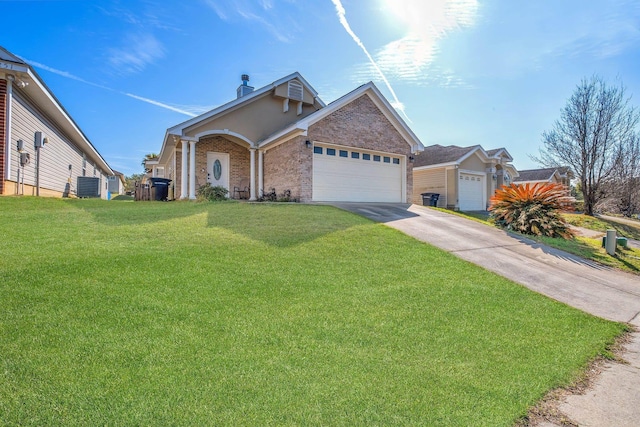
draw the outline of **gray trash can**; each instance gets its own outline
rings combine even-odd
[[[437,205],[439,198],[440,193],[432,193],[429,192],[425,193],[421,193],[422,198],[423,200],[423,204],[424,206],[428,206],[437,207]]]

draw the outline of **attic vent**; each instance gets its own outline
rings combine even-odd
[[[303,88],[301,84],[299,82],[295,81],[289,81],[288,86],[288,98],[293,100],[302,101],[303,99]]]

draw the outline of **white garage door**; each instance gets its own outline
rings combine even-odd
[[[464,173],[460,172],[459,199],[459,209],[463,211],[484,210],[486,209],[484,197],[485,191],[484,177],[482,176]]]
[[[400,156],[389,153],[380,153],[348,148],[330,147],[316,144],[314,148],[313,163],[313,201],[320,201],[387,202],[403,202],[402,175],[402,166],[403,162]]]

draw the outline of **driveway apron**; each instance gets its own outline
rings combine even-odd
[[[420,206],[404,204],[334,203],[336,207],[353,212],[389,226],[512,280],[542,294],[597,316],[610,320],[630,323],[640,328],[640,277],[597,264],[567,253],[468,219]],[[629,364],[609,363],[586,394],[569,396],[560,406],[560,410],[580,426],[637,426],[640,419],[640,333],[634,333],[623,357]],[[540,425],[552,426],[556,424],[547,423]]]

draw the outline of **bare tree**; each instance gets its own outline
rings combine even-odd
[[[610,190],[606,193],[614,201],[617,212],[629,217],[636,213],[640,212],[640,134],[636,134],[621,145],[617,154],[613,177],[608,186]]]
[[[593,215],[595,204],[604,197],[604,185],[613,175],[621,147],[636,135],[636,127],[640,118],[638,111],[629,104],[630,98],[626,96],[624,86],[607,85],[600,77],[594,76],[589,79],[583,79],[561,111],[560,119],[556,120],[552,130],[544,132],[542,136],[544,148],[540,149],[540,158],[532,157],[535,161],[548,167],[555,167],[568,164],[575,173],[584,196],[585,214]]]

